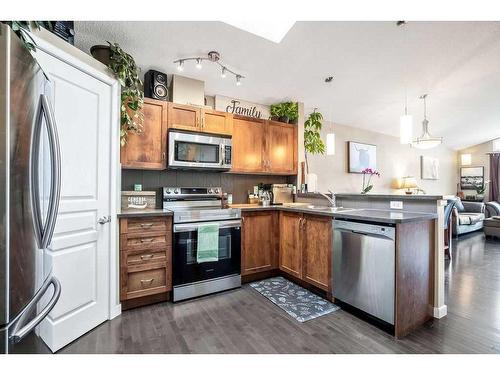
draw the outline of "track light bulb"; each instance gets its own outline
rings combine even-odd
[[[237,75],[236,78],[236,85],[239,86],[241,85],[241,79],[240,81],[241,76],[239,75]]]
[[[181,60],[180,60],[178,65],[177,68],[178,71],[183,71],[184,69],[183,64],[184,66],[184,62]]]
[[[202,69],[202,60],[198,58],[197,60],[196,58],[196,68],[198,69]]]
[[[226,78],[226,68],[223,67],[222,70],[221,74],[221,78]]]

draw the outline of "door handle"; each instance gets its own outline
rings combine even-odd
[[[102,225],[103,225],[107,223],[111,222],[111,216],[103,216],[99,218],[97,222]]]

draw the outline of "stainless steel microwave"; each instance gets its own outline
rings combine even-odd
[[[232,141],[230,136],[214,135],[176,130],[170,130],[168,134],[168,167],[172,169],[207,169],[223,171],[232,169]]]

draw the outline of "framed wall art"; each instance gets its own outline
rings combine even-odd
[[[376,145],[362,143],[350,141],[348,143],[348,173],[360,173],[367,168],[376,169]]]

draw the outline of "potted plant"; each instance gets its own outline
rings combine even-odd
[[[108,66],[121,85],[121,118],[120,141],[122,146],[126,144],[128,132],[139,134],[142,133],[144,95],[142,82],[139,77],[140,70],[137,66],[133,57],[127,53],[116,43],[112,43],[108,42],[110,53]]]
[[[316,189],[315,185],[317,178],[316,174],[309,173],[308,154],[325,154],[325,145],[321,138],[320,132],[322,127],[322,122],[323,118],[322,114],[315,109],[308,117],[304,124],[304,148],[306,168],[306,179],[308,187],[308,191],[315,191]]]
[[[484,184],[479,185],[475,185],[475,189],[477,194],[476,199],[479,200],[483,200],[484,198],[484,194],[490,181],[488,180],[483,183]]]
[[[90,52],[93,57],[102,63],[107,66],[109,66],[110,62],[111,53],[111,49],[109,45],[95,45],[90,48]]]
[[[281,102],[283,103],[274,104],[270,106],[270,112],[272,120],[278,121],[286,123],[295,123],[298,118],[298,102]]]
[[[361,172],[363,175],[362,189],[361,194],[366,194],[373,189],[373,184],[371,184],[371,180],[374,174],[375,175],[380,178],[380,173],[377,171],[370,168],[366,168]]]

